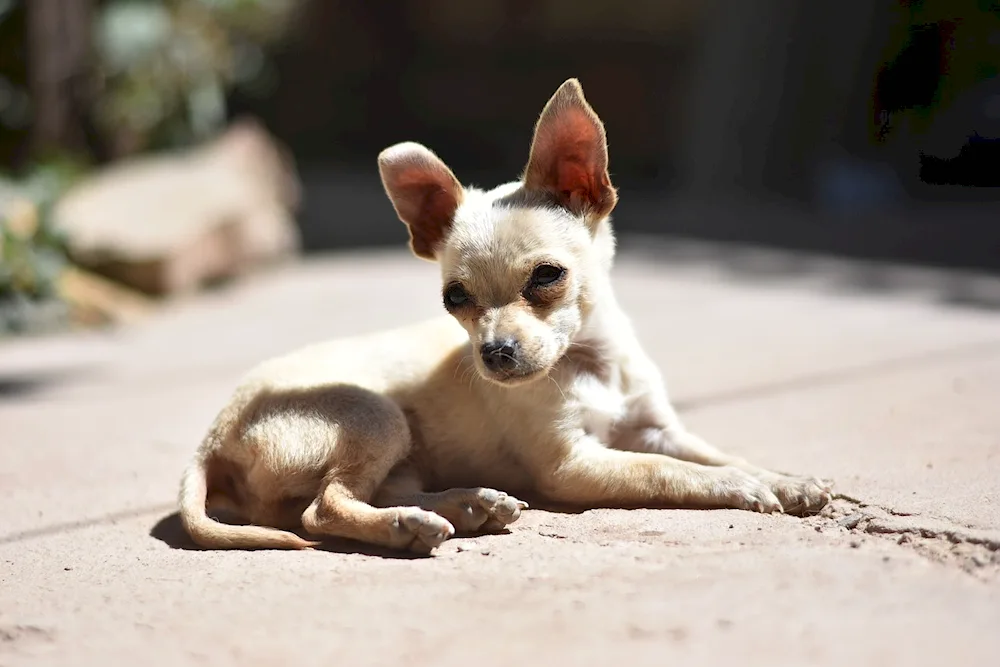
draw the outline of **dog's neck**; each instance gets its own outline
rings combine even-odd
[[[582,325],[573,337],[569,349],[570,353],[589,350],[591,354],[599,353],[604,359],[602,363],[611,363],[620,355],[622,344],[631,339],[632,331],[630,321],[619,305],[611,285],[609,276],[603,275],[597,283],[591,285],[592,303],[584,317]]]

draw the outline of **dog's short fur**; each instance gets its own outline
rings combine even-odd
[[[315,544],[290,531],[301,528],[314,536],[336,536],[426,553],[454,534],[495,531],[516,520],[527,505],[508,493],[585,507],[617,506],[734,508],[765,512],[812,513],[828,503],[830,489],[818,480],[774,474],[718,450],[685,429],[669,403],[658,370],[642,350],[613,293],[609,275],[615,246],[608,217],[618,198],[609,178],[605,130],[574,79],[559,88],[540,115],[523,180],[485,191],[462,186],[442,160],[420,144],[404,143],[387,148],[377,159],[383,183],[399,217],[409,228],[413,253],[440,264],[447,317],[376,335],[319,344],[267,362],[250,373],[213,425],[181,482],[181,520],[196,543],[215,548],[305,548]],[[226,525],[207,516],[210,508],[234,510],[251,525]]]

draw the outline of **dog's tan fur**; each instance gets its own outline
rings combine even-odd
[[[456,532],[493,532],[516,520],[526,504],[507,493],[581,506],[679,506],[803,513],[818,510],[829,501],[829,488],[816,480],[774,474],[718,450],[686,430],[670,405],[658,370],[641,348],[613,293],[609,276],[615,245],[608,217],[618,197],[610,182],[604,128],[574,79],[560,86],[540,116],[523,180],[485,191],[464,187],[431,151],[415,143],[396,144],[379,155],[379,168],[389,198],[411,234],[411,247],[418,256],[439,261],[448,317],[376,335],[319,344],[264,363],[249,374],[217,419],[184,476],[180,496],[182,522],[198,545],[219,548],[305,548],[314,544],[290,531],[301,527],[314,537],[336,536],[427,553]],[[211,508],[234,510],[252,525],[225,525],[207,516]],[[484,355],[481,346],[515,340],[519,346]]]

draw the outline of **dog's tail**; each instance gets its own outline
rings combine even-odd
[[[316,546],[317,542],[308,541],[290,532],[267,527],[230,525],[216,521],[209,517],[206,510],[207,488],[207,478],[204,459],[197,457],[184,472],[179,495],[179,507],[182,524],[193,541],[201,547],[219,549],[247,549],[252,548],[275,549],[304,549]]]

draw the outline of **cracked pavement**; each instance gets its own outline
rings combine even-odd
[[[154,319],[130,330],[2,342],[0,358],[0,665],[196,664],[229,665],[317,664],[386,665],[631,664],[851,665],[994,663],[1000,644],[1000,310],[959,305],[941,296],[969,289],[994,304],[1000,288],[994,278],[787,255],[625,240],[615,275],[619,297],[670,385],[673,398],[692,429],[721,446],[770,468],[834,479],[838,496],[822,514],[802,519],[734,511],[602,510],[571,514],[528,510],[507,534],[449,541],[430,559],[402,557],[337,541],[315,552],[208,552],[189,548],[172,510],[181,469],[241,373],[263,358],[325,337],[366,332],[439,314],[436,268],[398,251],[315,257],[170,306]]]

